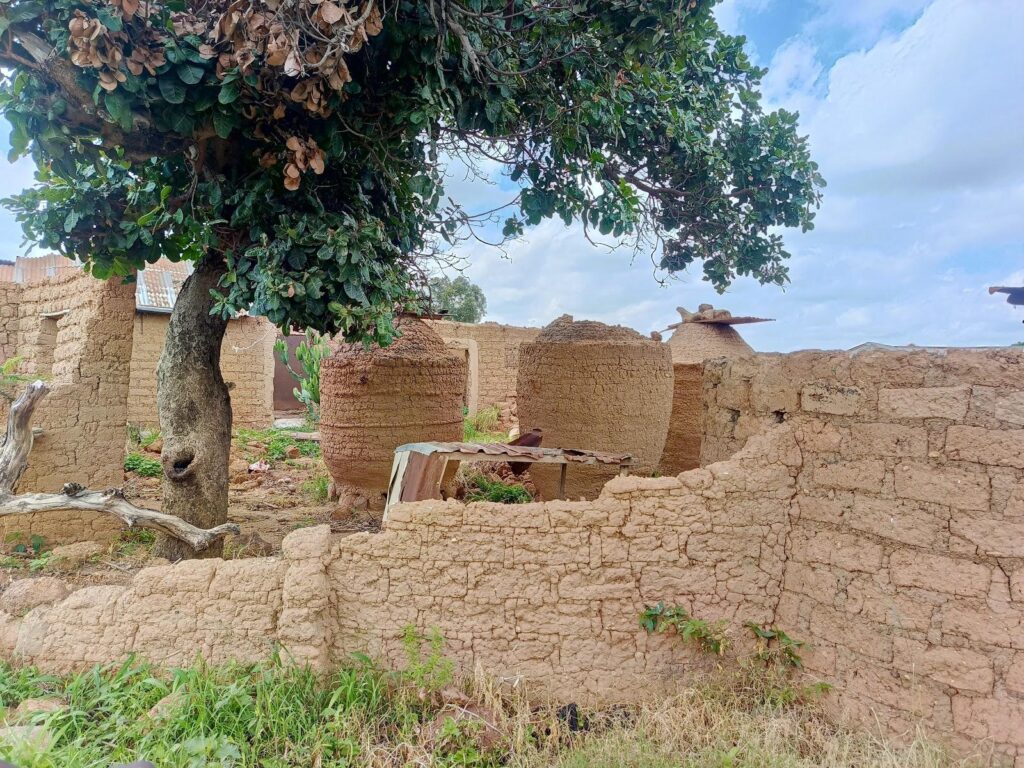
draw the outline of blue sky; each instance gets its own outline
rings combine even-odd
[[[723,0],[716,12],[724,29],[748,37],[748,49],[756,62],[770,69],[763,88],[768,104],[797,110],[828,185],[813,233],[786,232],[792,282],[784,290],[741,280],[720,297],[695,273],[659,284],[649,257],[591,247],[576,228],[548,221],[502,252],[481,246],[463,249],[468,276],[483,287],[489,302],[488,320],[523,325],[542,325],[561,314],[628,325],[645,332],[675,323],[677,305],[693,309],[703,301],[741,313],[777,318],[775,322],[741,329],[756,349],[847,348],[863,342],[932,345],[1004,345],[1024,340],[1024,309],[1015,310],[985,290],[991,284],[1024,284],[1024,86],[1024,0]],[[470,183],[453,171],[451,193],[481,211],[506,198],[505,184]],[[0,196],[31,183],[31,166],[21,162],[0,174]],[[20,230],[9,214],[0,210],[0,231],[8,258],[19,252]]]
[[[465,250],[468,275],[485,289],[492,321],[540,326],[560,314],[629,325],[646,332],[676,321],[675,307],[712,303],[737,313],[774,317],[776,322],[742,329],[756,349],[847,348],[865,342],[931,345],[1004,345],[1024,340],[1024,310],[1015,310],[985,290],[990,284],[1024,284],[1024,47],[1024,2],[1017,0],[727,0],[716,9],[720,22],[729,32],[747,35],[750,55],[769,70],[763,89],[769,104],[797,110],[829,186],[813,233],[786,232],[792,282],[784,290],[741,279],[721,297],[694,273],[659,286],[649,259],[593,248],[575,228],[548,221],[502,254],[479,247]],[[459,196],[485,209],[501,197],[500,189],[454,180]]]

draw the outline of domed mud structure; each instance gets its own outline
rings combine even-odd
[[[544,447],[578,448],[633,454],[635,473],[652,472],[657,466],[667,434],[672,395],[672,364],[667,345],[644,337],[632,329],[588,321],[575,321],[567,314],[548,325],[535,340],[520,347],[517,400],[520,429],[524,434],[534,428],[542,428]],[[596,498],[605,482],[615,475],[614,469],[569,465],[566,478],[566,498]],[[530,469],[534,483],[545,500],[558,497],[559,467],[535,464]]]
[[[714,309],[711,305],[701,304],[697,313],[691,313],[681,307],[677,309],[681,318],[668,342],[672,356],[674,371],[674,388],[671,419],[660,467],[661,474],[672,475],[700,466],[703,409],[702,405],[703,365],[704,360],[722,357],[737,357],[751,354],[753,350],[733,327],[733,324],[764,322],[759,318],[735,318],[726,310]]]
[[[419,319],[403,317],[396,323],[402,335],[386,348],[374,347],[367,349],[362,344],[342,344],[321,366],[321,443],[324,460],[344,506],[361,505],[363,499],[370,509],[384,509],[395,447],[407,443],[425,441],[457,441],[462,439],[462,401],[467,375],[467,364],[464,358],[454,355],[436,332]]]

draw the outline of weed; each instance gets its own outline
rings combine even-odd
[[[325,474],[317,474],[302,483],[301,490],[311,502],[319,504],[324,503],[328,500],[329,494],[329,477]]]
[[[156,536],[153,531],[139,528],[131,528],[122,532],[114,547],[115,556],[129,558],[151,548],[155,542]]]
[[[533,502],[533,498],[527,489],[522,484],[509,484],[496,480],[491,479],[481,473],[467,477],[467,489],[466,500],[471,502],[476,501],[487,501],[508,504],[520,504]]]
[[[640,626],[650,633],[657,632],[674,631],[687,641],[695,641],[704,652],[722,656],[728,646],[727,624],[725,620],[710,622],[692,617],[686,609],[680,606],[667,607],[660,601],[656,606],[646,606],[640,617]]]
[[[320,409],[320,371],[322,360],[330,356],[331,351],[326,339],[314,331],[307,330],[304,338],[294,350],[294,355],[299,365],[299,370],[292,368],[286,341],[278,339],[274,346],[275,354],[299,385],[293,391],[294,397],[306,407],[308,421],[313,424],[319,423]]]
[[[47,567],[52,556],[52,552],[42,552],[28,562],[29,570],[33,572],[39,572],[43,570]]]
[[[290,434],[291,430],[286,431],[274,428],[262,430],[242,429],[237,430],[235,437],[236,445],[252,459],[265,459],[275,461],[281,461],[289,458],[289,453],[292,448],[296,448],[299,455],[306,457],[317,458],[321,455],[319,442],[312,440],[298,440]],[[261,446],[258,453],[253,456],[251,443]]]
[[[403,673],[403,678],[418,690],[436,692],[450,684],[453,678],[453,663],[443,656],[444,641],[438,630],[433,629],[426,637],[412,625],[407,625],[403,630],[402,644],[406,657],[406,667]],[[424,656],[424,644],[428,649]]]
[[[22,559],[9,555],[0,556],[0,568],[21,569],[25,563]]]
[[[754,656],[769,665],[782,665],[802,670],[803,665],[799,650],[805,645],[804,641],[795,640],[782,630],[774,627],[763,627],[753,622],[746,622],[745,626],[752,632],[757,640],[757,649]]]
[[[41,536],[34,534],[26,539],[26,533],[19,531],[14,531],[7,535],[6,540],[11,545],[11,551],[16,554],[27,554],[31,553],[37,555],[41,552],[45,543],[45,539]]]
[[[508,438],[508,433],[500,431],[498,427],[500,420],[500,411],[497,405],[478,410],[474,415],[468,415],[468,409],[464,409],[463,413],[464,419],[463,440],[467,442],[480,443],[505,442]]]
[[[0,758],[27,768],[96,768],[144,759],[164,768],[295,768],[313,766],[355,768],[408,765],[454,768],[845,768],[964,768],[972,763],[956,761],[923,737],[909,734],[909,744],[899,747],[868,733],[852,732],[825,719],[813,704],[783,709],[762,703],[733,678],[710,678],[671,698],[650,697],[642,706],[581,712],[588,728],[567,735],[555,708],[532,702],[520,693],[501,693],[491,680],[466,681],[463,708],[488,711],[487,728],[497,738],[481,740],[482,721],[450,718],[451,673],[440,654],[441,644],[436,632],[427,640],[411,629],[406,635],[412,663],[404,673],[384,672],[364,655],[328,676],[272,658],[260,664],[212,666],[202,663],[162,673],[136,660],[61,677],[0,663],[0,707],[12,709],[28,698],[58,698],[67,705],[61,711],[37,716],[52,738],[44,752],[0,743]]]
[[[161,432],[157,429],[148,429],[135,424],[128,423],[127,428],[127,433],[128,443],[131,450],[148,447],[154,444],[157,440],[161,438]]]
[[[160,460],[149,458],[137,452],[132,452],[127,455],[124,462],[124,467],[125,471],[132,472],[144,477],[160,477],[163,471]]]

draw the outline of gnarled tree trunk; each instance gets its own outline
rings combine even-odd
[[[226,522],[228,506],[228,471],[232,418],[229,392],[220,371],[220,354],[227,321],[209,312],[215,303],[210,293],[226,270],[222,256],[212,254],[200,262],[179,293],[171,316],[157,373],[158,391],[157,401],[162,438],[163,492],[162,511],[203,528],[212,528]],[[155,553],[172,560],[196,556],[183,542],[162,536],[155,548]],[[200,554],[205,558],[222,555],[222,541]]]

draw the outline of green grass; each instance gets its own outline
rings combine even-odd
[[[522,484],[507,484],[498,480],[494,480],[482,474],[476,474],[468,476],[466,481],[467,485],[466,501],[485,501],[509,504],[521,504],[533,502],[533,498],[527,489]]]
[[[140,453],[136,452],[132,452],[127,455],[124,461],[124,469],[129,472],[134,472],[140,476],[149,477],[160,477],[162,474],[162,465],[160,460],[147,457]]]
[[[272,461],[280,461],[288,458],[289,449],[296,446],[301,456],[316,458],[321,455],[320,446],[317,441],[309,440],[297,440],[288,433],[300,430],[284,430],[273,428],[262,430],[255,430],[242,428],[237,430],[234,439],[238,448],[253,459],[264,459]],[[257,449],[252,448],[248,443],[255,443],[260,444],[261,448]]]
[[[464,413],[463,436],[463,442],[485,443],[504,442],[508,440],[508,433],[499,430],[500,412],[498,406],[492,406],[487,408],[481,409],[472,415]]]
[[[329,477],[325,474],[319,474],[308,479],[302,483],[301,488],[302,492],[311,502],[319,504],[324,503],[328,500],[329,494]]]
[[[50,748],[41,754],[0,744],[0,757],[24,768],[99,768],[146,758],[162,768],[377,768],[409,766],[440,768],[947,768],[977,764],[954,760],[933,743],[911,731],[903,747],[867,732],[844,729],[827,721],[815,705],[767,706],[741,683],[728,678],[699,684],[672,698],[649,696],[644,704],[578,712],[584,729],[573,732],[554,706],[530,702],[520,693],[503,693],[483,678],[461,683],[454,678],[438,637],[407,633],[404,642],[408,658],[405,671],[384,671],[363,657],[324,677],[273,659],[258,665],[193,666],[164,673],[136,661],[68,676],[53,676],[0,663],[0,706],[12,709],[27,698],[60,698],[66,709],[33,717],[53,736]],[[475,711],[482,719],[456,721],[451,715]]]
[[[137,528],[132,528],[123,531],[114,546],[114,553],[119,557],[133,557],[140,553],[150,550],[157,539],[155,534],[152,530]]]

